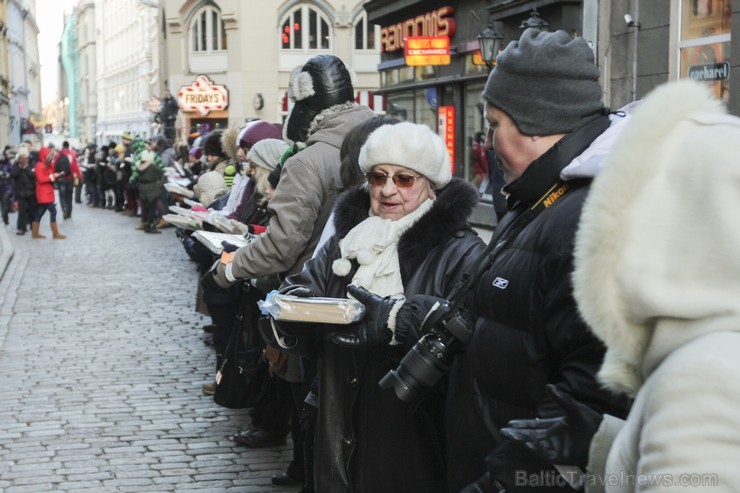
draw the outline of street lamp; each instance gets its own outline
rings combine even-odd
[[[548,31],[550,25],[548,22],[541,18],[536,8],[535,8],[530,12],[530,16],[520,24],[519,29],[523,32],[529,28],[534,28],[540,31],[544,32]]]
[[[503,22],[499,21],[489,21],[488,25],[476,38],[478,42],[482,59],[486,65],[490,68],[495,61],[497,55],[502,48],[504,36],[502,30]]]

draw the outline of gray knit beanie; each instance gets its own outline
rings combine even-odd
[[[510,116],[522,133],[528,135],[548,135],[569,132],[599,114],[604,106],[601,99],[602,91],[598,81],[599,71],[595,64],[593,52],[584,39],[580,38],[573,39],[567,32],[560,30],[552,33],[530,28],[523,33],[518,41],[513,41],[497,56],[495,69],[491,72],[482,94],[483,98],[490,104],[500,109]]]
[[[247,157],[252,163],[269,171],[273,170],[279,163],[282,153],[290,146],[282,140],[267,138],[259,141],[254,144],[250,150]]]

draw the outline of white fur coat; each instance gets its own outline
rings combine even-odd
[[[689,80],[662,85],[642,102],[593,185],[585,206],[576,242],[574,281],[575,296],[583,317],[608,348],[599,377],[610,389],[637,397],[632,410],[609,453],[606,466],[607,491],[740,491],[740,356],[740,118],[727,115],[719,102],[711,98],[706,87]],[[701,485],[680,483],[689,480],[684,474],[697,474]]]

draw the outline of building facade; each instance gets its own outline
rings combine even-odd
[[[381,27],[380,93],[386,96],[388,113],[402,119],[426,124],[447,138],[455,167],[454,174],[481,185],[481,203],[471,221],[480,224],[495,224],[492,202],[495,190],[480,176],[476,141],[484,127],[483,108],[480,96],[489,70],[481,58],[477,37],[486,27],[493,27],[500,34],[502,47],[519,37],[526,27],[534,25],[547,30],[561,29],[587,40],[593,47],[604,90],[604,102],[608,107],[617,108],[643,96],[659,84],[684,77],[693,77],[706,81],[735,114],[740,114],[740,83],[730,84],[731,74],[740,75],[740,33],[733,35],[740,27],[740,1],[723,0],[510,0],[370,0],[364,5],[369,21]],[[450,41],[450,58],[442,64],[414,66],[406,62],[404,40],[410,36],[448,36]]]
[[[0,147],[5,147],[8,143],[11,130],[9,125],[10,121],[10,102],[11,98],[9,61],[8,58],[9,50],[7,21],[8,5],[8,0],[0,0]]]
[[[253,3],[236,0],[211,1],[203,0],[163,0],[165,52],[164,58],[165,90],[177,100],[179,109],[175,125],[179,139],[204,125],[208,128],[243,125],[247,120],[255,118],[277,123],[281,122],[287,114],[290,104],[287,98],[287,88],[290,72],[316,54],[335,54],[356,74],[357,99],[382,114],[384,110],[383,98],[374,95],[379,83],[377,68],[379,61],[379,28],[369,23],[361,1],[347,1],[263,0],[257,8]]]
[[[7,127],[7,134],[2,135],[9,145],[16,146],[23,140],[39,141],[36,126],[42,123],[40,72],[38,36],[39,30],[36,23],[35,6],[34,2],[29,0],[7,0],[7,57],[9,81],[9,99]]]
[[[84,107],[79,113],[84,115],[89,129],[94,127],[95,142],[103,144],[113,141],[120,141],[120,136],[127,131],[146,138],[159,132],[154,124],[151,113],[144,107],[143,102],[154,96],[161,94],[162,82],[160,75],[158,8],[156,3],[143,0],[94,0],[94,29],[87,21],[78,24],[78,29],[83,28],[87,31],[83,39],[78,30],[79,51],[85,50],[84,62],[81,54],[80,70],[87,79],[86,95],[79,98]],[[92,124],[92,110],[95,106],[97,118]],[[80,1],[77,6],[79,11],[84,5],[90,2]],[[89,55],[94,48],[96,55],[94,61]],[[88,35],[95,32],[94,40]]]

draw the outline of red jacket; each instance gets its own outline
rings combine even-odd
[[[53,176],[55,170],[53,161],[47,164],[47,158],[51,150],[47,147],[42,147],[39,154],[39,160],[34,169],[36,180],[36,199],[38,204],[47,204],[55,202],[55,191],[53,185]]]
[[[77,156],[74,150],[68,148],[64,148],[59,152],[67,156],[70,162],[70,169],[73,176],[74,177],[81,181],[83,177],[82,176],[79,166]],[[56,156],[55,159],[56,162]]]

